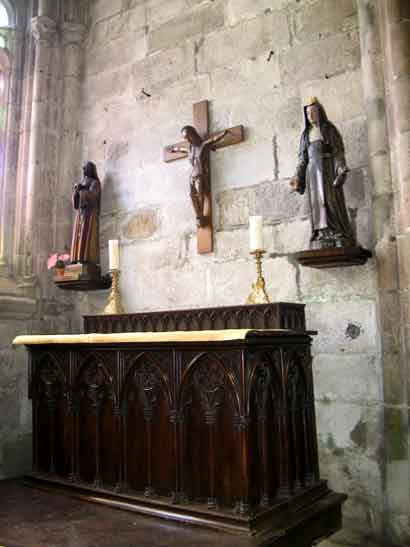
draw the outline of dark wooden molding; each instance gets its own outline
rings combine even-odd
[[[84,332],[89,333],[136,332],[165,332],[181,330],[205,330],[251,328],[256,329],[285,329],[306,330],[304,304],[277,302],[279,303],[220,307],[175,310],[152,312],[141,312],[129,314],[113,315],[84,315]]]
[[[107,275],[99,278],[93,279],[83,279],[63,281],[54,281],[55,285],[59,288],[64,290],[81,291],[87,291],[106,290],[111,288],[112,281],[111,276]]]
[[[315,250],[307,250],[296,253],[295,256],[296,260],[303,266],[322,269],[363,265],[372,257],[372,252],[359,246],[355,247],[334,247]]]

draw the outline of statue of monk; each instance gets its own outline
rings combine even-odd
[[[79,263],[99,264],[100,260],[99,241],[99,220],[101,197],[101,184],[97,174],[96,164],[89,161],[83,167],[83,178],[80,184],[75,184],[72,198],[73,206],[76,211],[71,249],[71,263]]]
[[[346,207],[343,188],[348,170],[345,159],[343,140],[337,128],[328,120],[325,110],[316,97],[311,97],[304,107],[305,128],[301,136],[298,162],[295,175],[289,183],[293,191],[303,194],[307,191],[309,203],[312,232],[310,243],[311,248],[354,246],[356,244]]]

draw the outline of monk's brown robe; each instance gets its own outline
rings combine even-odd
[[[75,262],[99,264],[100,260],[99,241],[99,221],[101,194],[101,184],[98,180],[87,177],[82,184],[83,189],[79,190],[74,190],[73,197],[73,207],[77,211],[75,219],[71,249],[71,261]]]

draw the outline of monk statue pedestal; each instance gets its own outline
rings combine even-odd
[[[74,263],[66,266],[63,274],[54,276],[54,283],[60,288],[68,290],[84,291],[109,289],[111,286],[111,278],[108,274],[102,278],[101,273],[100,266],[92,263]]]

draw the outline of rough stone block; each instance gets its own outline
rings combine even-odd
[[[133,88],[139,90],[143,88],[152,93],[158,92],[169,85],[188,77],[193,74],[195,69],[194,56],[194,49],[192,44],[186,42],[183,47],[160,52],[150,55],[142,61],[135,63],[132,70],[133,82]]]
[[[122,7],[123,0],[94,0],[91,4],[90,14],[92,21],[98,21],[109,17],[121,11]]]
[[[409,435],[408,426],[408,413],[407,409],[392,407],[385,407],[384,416],[385,446],[387,462],[395,464],[399,461],[408,461],[409,453],[408,439]]]
[[[286,254],[295,253],[305,249],[309,248],[309,243],[311,232],[311,225],[309,219],[302,220],[298,219],[291,222],[283,221],[276,225],[272,226],[273,238],[273,252],[279,254]]]
[[[280,112],[279,104],[282,99],[286,105],[286,97],[280,97],[278,92],[272,98],[271,83],[279,83],[278,59],[274,56],[268,63],[266,53],[252,59],[240,59],[234,64],[217,68],[211,72],[211,92],[212,96],[211,113],[213,127],[227,127],[239,122],[246,127],[246,140],[264,137],[270,140],[278,125],[277,117]]]
[[[262,214],[268,221],[276,223],[291,220],[302,217],[308,216],[308,202],[305,196],[291,194],[288,181],[277,180],[272,182],[266,182],[261,184],[256,187],[256,194],[257,214]]]
[[[392,405],[401,405],[406,403],[407,397],[407,392],[406,388],[407,384],[406,380],[408,373],[407,367],[399,353],[388,353],[386,352],[382,354],[383,372],[383,385],[384,403]]]
[[[400,287],[403,289],[408,289],[410,286],[410,233],[405,235],[400,235],[397,237],[397,241],[399,261],[399,271]]]
[[[300,143],[300,137],[302,130],[302,128],[298,130],[287,131],[277,134],[274,138],[274,144],[275,158],[277,158],[276,169],[277,178],[283,179],[284,178],[290,178],[294,176],[298,160],[299,147]]]
[[[295,12],[294,18],[295,20],[295,36],[298,42],[307,42],[318,39],[341,32],[344,28],[346,19],[356,16],[357,10],[355,0],[320,0],[313,3],[307,3],[301,4],[301,9]]]
[[[407,78],[410,72],[410,20],[403,20],[399,23],[391,26],[390,38],[391,48],[391,67],[393,71],[393,78],[396,79],[402,77]]]
[[[211,301],[222,305],[238,305],[245,302],[251,290],[251,286],[256,277],[256,267],[254,261],[253,260],[241,261],[218,263],[210,266],[210,281],[209,279]],[[294,301],[297,299],[295,277],[296,271],[293,265],[285,258],[268,259],[263,260],[263,272],[266,283],[266,290],[271,301]]]
[[[387,194],[391,195],[392,189],[392,178],[391,167],[388,153],[385,152],[380,154],[370,156],[369,161],[369,170],[372,176],[370,180],[371,184],[371,193],[376,196]],[[369,150],[371,150],[371,144],[369,140]]]
[[[379,448],[382,437],[382,414],[381,407],[366,404],[362,405],[352,402],[333,401],[324,399],[316,401],[317,429],[320,446],[325,453],[329,450],[336,456],[340,457],[338,464],[344,456],[344,451],[353,451],[345,455],[352,458],[350,465],[351,472],[361,473],[365,469],[362,467],[364,462],[360,462],[360,455],[374,456]],[[375,485],[357,485],[358,489],[364,486],[367,490],[368,495],[372,493],[372,489]],[[355,465],[359,465],[360,469],[354,469]],[[340,476],[334,480],[344,480]],[[355,449],[358,453],[354,454]]]
[[[378,285],[381,290],[387,290],[396,291],[398,287],[398,267],[397,246],[396,241],[391,241],[389,234],[387,234],[376,242],[375,250],[378,278]]]
[[[339,403],[356,403],[364,406],[382,402],[383,398],[383,389],[381,373],[381,365],[379,357],[375,354],[339,355],[319,354],[314,357],[313,365],[315,392],[315,398],[326,403],[332,401]]]
[[[314,42],[299,45],[279,53],[282,81],[285,85],[298,84],[305,81],[321,79],[328,77],[332,77],[342,72],[356,70],[360,65],[360,52],[359,37],[356,33],[338,35]]]
[[[231,147],[220,149],[213,154],[211,161],[211,173],[214,191],[247,186],[272,178],[274,166],[273,146],[271,141],[261,140],[251,143],[246,141]]]
[[[344,191],[346,203],[348,209],[357,209],[366,205],[366,194],[369,195],[371,190],[369,177],[366,169],[359,168],[350,170],[344,186]]]
[[[347,165],[352,169],[365,166],[368,164],[368,158],[369,154],[368,145],[368,138],[366,120],[363,116],[354,120],[346,122],[340,125],[339,129],[344,141],[345,147],[345,152]]]
[[[248,227],[241,229],[237,229],[217,231],[214,236],[214,243],[215,261],[228,261],[249,259],[249,232]],[[269,227],[265,226],[264,229],[264,242],[269,242]]]
[[[397,292],[390,292],[384,291],[379,296],[381,330],[383,338],[383,349],[388,352],[395,353],[399,353],[401,347],[400,330],[398,326],[401,322],[400,298]]]
[[[247,188],[233,189],[222,191],[217,194],[216,199],[218,209],[218,213],[217,217],[218,221],[217,226],[224,229],[229,228],[247,225],[250,217],[256,209],[256,191],[255,187],[249,187]]]
[[[128,303],[129,309],[134,311],[146,309],[149,310],[172,309],[206,306],[208,302],[206,272],[202,269],[196,269],[195,274],[195,283],[192,282],[192,269],[188,266],[184,269],[180,269],[176,270],[167,268],[163,268],[159,271],[146,270],[143,263],[137,265],[137,269],[132,283],[124,283],[122,291],[124,301]]]
[[[394,122],[399,132],[406,132],[410,131],[410,93],[409,91],[410,87],[408,77],[403,79],[392,82],[392,93],[395,99],[394,118]]]
[[[151,238],[153,236],[159,231],[159,211],[156,209],[141,209],[128,217],[121,227],[122,234],[125,239],[138,240]]]
[[[299,88],[303,103],[309,96],[316,96],[324,106],[329,119],[336,124],[341,121],[350,120],[362,115],[364,111],[364,104],[361,69],[351,71],[347,71],[329,78],[322,78],[301,83]],[[303,119],[302,108],[300,105],[300,114],[301,122]]]
[[[227,20],[229,25],[235,25],[242,20],[251,18],[274,11],[285,8],[290,5],[291,6],[296,5],[297,0],[275,0],[275,3],[270,0],[228,0],[226,7]]]
[[[199,38],[223,26],[224,24],[223,4],[206,4],[196,10],[173,19],[152,31],[148,33],[148,47],[150,52],[172,48],[176,47],[182,42],[189,38],[197,37]]]
[[[305,267],[301,267],[300,280],[300,287],[302,298],[311,301],[321,301],[332,300],[336,298],[370,298],[374,296],[376,289],[374,276],[375,272],[373,263],[368,263],[364,266],[327,269],[320,269]]]
[[[402,181],[410,180],[410,130],[397,136],[395,149],[398,167],[398,173]]]
[[[378,347],[377,338],[376,303],[366,299],[359,300],[349,300],[309,303],[306,308],[307,325],[309,329],[317,330],[320,334],[314,338],[313,347],[314,353],[327,353],[331,347],[334,354],[368,353],[374,354]]]
[[[296,134],[296,131],[302,133],[304,121],[303,109],[301,103],[299,90],[294,86],[290,86],[274,85],[273,95],[270,93],[270,99],[274,106],[273,122],[274,130],[274,134],[279,135],[283,133],[289,133]],[[277,57],[275,61],[279,61]]]
[[[145,5],[141,4],[133,8],[133,9],[121,12],[107,21],[107,32],[106,39],[113,40],[126,36],[129,40],[131,44],[135,38],[135,33],[145,32],[146,22],[146,9]]]
[[[282,48],[289,45],[289,32],[286,12],[274,12],[246,21],[234,27],[217,32],[206,38],[199,51],[198,68],[200,72],[208,72],[218,67],[234,64],[240,59],[257,57],[263,53],[267,53],[273,48]],[[272,36],[276,38],[272,44]]]
[[[85,63],[85,70],[86,74],[98,74],[107,70],[112,70],[112,67],[118,68],[123,65],[127,65],[144,58],[147,51],[146,38],[145,29],[134,33],[130,45],[130,37],[127,35],[122,36],[116,40],[108,41],[101,47],[86,50]]]
[[[145,2],[147,10],[147,23],[150,28],[156,28],[184,14],[189,10],[200,4],[204,0],[153,0],[148,3]]]

